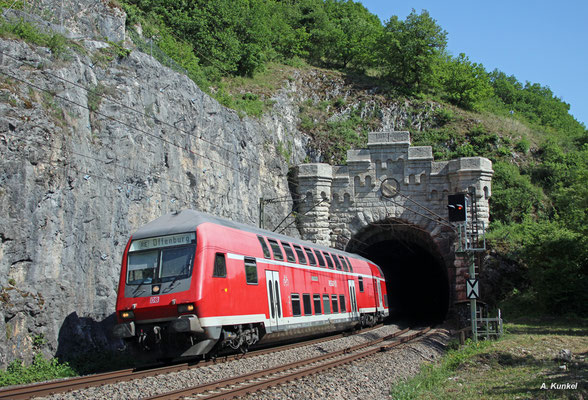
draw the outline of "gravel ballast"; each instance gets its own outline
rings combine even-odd
[[[391,384],[401,378],[417,373],[422,362],[436,359],[443,353],[444,345],[448,340],[448,332],[443,330],[437,330],[417,342],[383,353],[313,376],[306,377],[295,382],[286,384],[249,395],[246,399],[348,399],[352,398],[371,399],[387,398]],[[396,325],[389,325],[364,333],[317,344],[227,362],[199,368],[112,384],[48,396],[42,399],[138,399],[215,381],[317,356],[333,351],[343,349],[394,333],[401,329]]]

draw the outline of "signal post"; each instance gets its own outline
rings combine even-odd
[[[477,304],[476,300],[479,299],[479,283],[476,274],[476,261],[475,252],[482,252],[486,250],[484,234],[484,224],[478,220],[475,188],[472,188],[468,194],[464,193],[448,195],[448,213],[449,221],[457,225],[458,231],[458,245],[456,252],[464,253],[467,257],[469,261],[469,276],[466,280],[466,296],[470,301],[471,326],[473,339],[477,341],[478,337],[477,326]],[[483,238],[482,246],[478,248],[479,242],[480,228]],[[468,205],[470,208],[470,218],[468,218]]]

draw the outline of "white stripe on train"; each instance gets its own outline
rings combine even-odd
[[[266,326],[270,326],[269,324],[275,320],[267,319],[264,314],[253,314],[249,315],[238,315],[226,316],[206,317],[198,318],[202,327],[245,324],[250,323],[265,323]],[[315,315],[303,316],[283,317],[278,319],[278,325],[290,325],[302,323],[309,323],[330,320],[339,320],[343,319],[352,320],[352,313],[348,312],[343,313],[336,313]],[[358,314],[354,319],[359,319],[359,313],[373,313],[377,311],[375,307],[370,308],[363,308],[359,309]],[[379,311],[384,311],[383,306]]]

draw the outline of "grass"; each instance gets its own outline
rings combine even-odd
[[[14,22],[2,21],[0,23],[0,37],[12,39],[21,39],[29,43],[49,48],[53,54],[59,58],[65,57],[69,51],[69,42],[63,35],[56,33],[47,33],[42,31],[34,25],[23,20]]]
[[[419,374],[410,380],[395,385],[391,391],[391,398],[396,399],[525,399],[579,399],[586,398],[588,377],[588,320],[572,319],[525,318],[513,323],[506,324],[507,334],[501,339],[497,341],[470,343],[459,349],[450,351],[439,363],[424,366]],[[577,388],[564,390],[550,389],[552,384],[557,384],[578,383]],[[559,358],[559,352],[564,349],[570,349],[573,355],[570,363]]]
[[[56,358],[46,359],[40,352],[34,355],[31,365],[26,365],[20,360],[16,360],[9,364],[6,370],[0,370],[0,387],[12,385],[17,385],[50,380],[111,371],[128,368],[135,366],[135,361],[132,356],[124,352],[111,352],[103,350],[99,350],[80,355],[68,362],[63,362]],[[33,343],[37,348],[42,347],[45,343],[44,336],[40,335],[33,338]]]
[[[294,68],[285,64],[269,63],[264,71],[256,74],[252,77],[224,77],[213,94],[213,95],[220,103],[239,112],[241,114],[259,118],[266,112],[272,108],[274,102],[271,98],[283,85],[285,81],[291,79]]]
[[[15,360],[9,365],[5,371],[0,371],[0,387],[5,386],[23,384],[60,378],[72,377],[77,375],[76,371],[67,363],[60,363],[57,359],[47,360],[40,353],[35,355],[32,363],[26,367],[21,360]]]

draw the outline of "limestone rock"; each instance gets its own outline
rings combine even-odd
[[[0,75],[0,274],[0,331],[0,366],[18,358],[30,361],[35,337],[43,337],[47,343],[44,349],[47,353],[64,355],[100,347],[115,348],[121,344],[110,339],[108,332],[113,319],[121,256],[130,234],[141,225],[171,210],[191,208],[258,226],[258,199],[289,196],[287,176],[288,167],[276,149],[280,139],[274,132],[288,130],[292,143],[292,161],[303,160],[305,140],[275,118],[269,123],[240,117],[201,91],[190,79],[163,66],[149,55],[133,50],[128,57],[97,63],[98,56],[110,45],[97,39],[123,40],[125,16],[101,2],[91,2],[94,8],[83,8],[88,2],[64,1],[64,22],[75,15],[75,23],[67,23],[71,36],[85,36],[84,51],[72,51],[65,57],[56,57],[49,49],[36,47],[20,41],[0,39],[0,69],[10,76]],[[273,228],[290,212],[291,202],[267,205],[264,224]],[[296,228],[292,226],[284,233],[297,236]],[[45,2],[61,6],[61,2]]]

